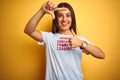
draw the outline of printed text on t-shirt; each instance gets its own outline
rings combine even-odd
[[[63,50],[61,51],[71,50],[71,47],[69,41],[64,39],[60,39],[58,40],[57,41],[57,50]]]

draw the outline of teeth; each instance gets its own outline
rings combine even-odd
[[[65,22],[63,22],[62,25],[67,25],[67,23]]]

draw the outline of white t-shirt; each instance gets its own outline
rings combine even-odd
[[[79,47],[75,48],[73,48],[71,47],[69,42],[68,39],[60,39],[61,36],[65,36],[57,33],[53,34],[52,32],[42,32],[42,35],[44,43],[46,46],[46,80],[83,80],[83,76],[82,71],[80,66],[81,62],[81,59],[82,51]],[[82,37],[78,37],[82,40],[86,40],[85,41],[89,42],[89,41]],[[72,35],[68,35],[66,36],[70,36]]]

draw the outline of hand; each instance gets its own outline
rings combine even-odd
[[[76,48],[76,47],[80,47],[82,45],[83,41],[78,38],[78,37],[73,30],[72,28],[71,31],[71,32],[73,36],[71,37],[59,37],[62,39],[69,39],[69,40],[71,47]]]
[[[57,8],[57,5],[50,1],[49,1],[45,3],[44,3],[42,7],[41,8],[42,11],[44,11],[44,13],[48,13],[48,14],[52,15],[52,18],[55,19],[54,11],[66,10],[66,8]]]

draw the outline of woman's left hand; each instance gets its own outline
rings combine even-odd
[[[72,48],[80,47],[82,45],[83,41],[78,38],[78,37],[73,30],[72,28],[71,31],[71,32],[73,36],[71,37],[61,37],[61,39],[69,39],[70,44]]]

